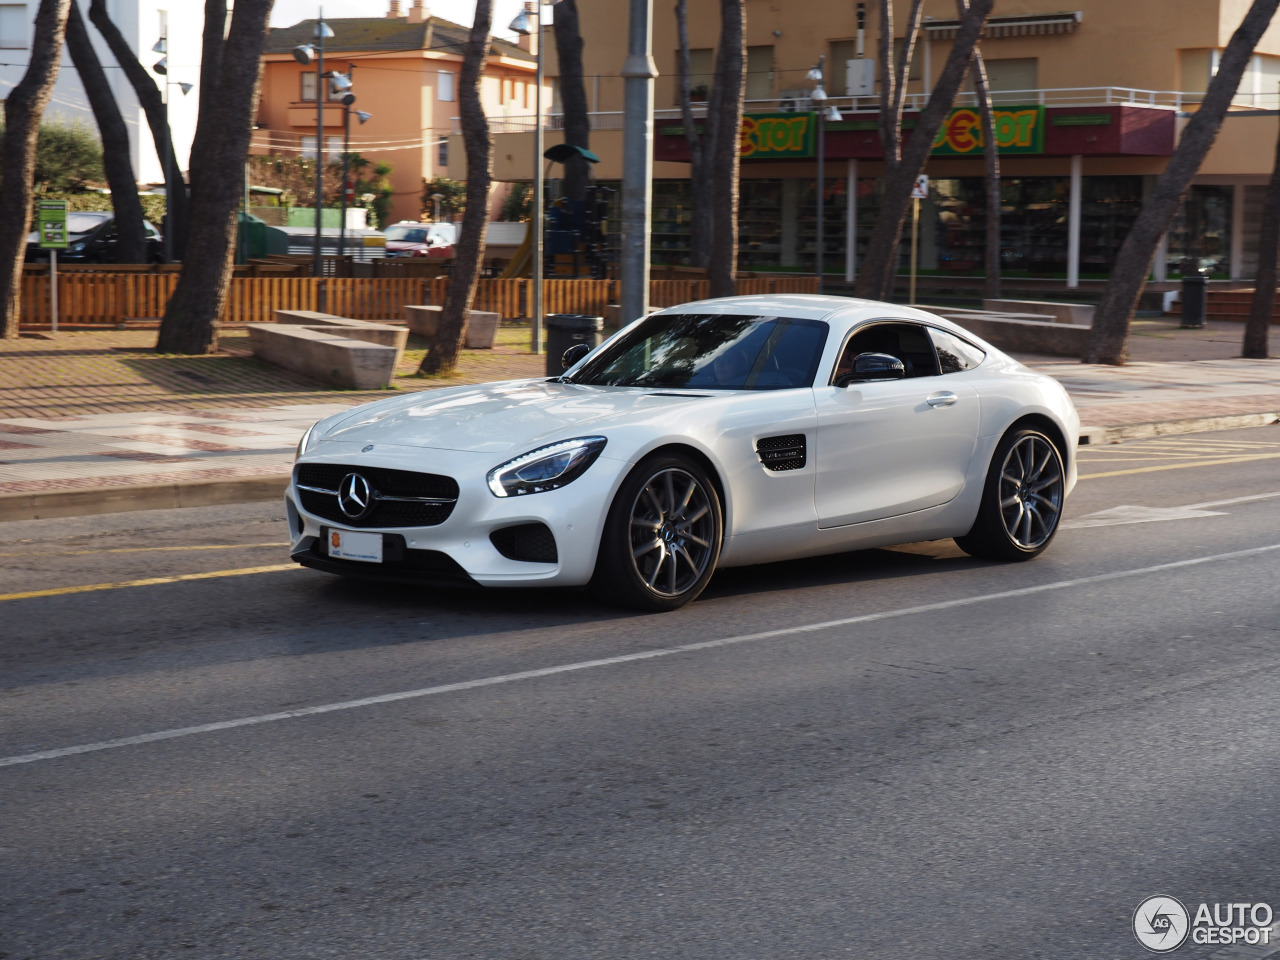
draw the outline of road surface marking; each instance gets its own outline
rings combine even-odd
[[[1009,599],[1198,566],[1204,564],[1252,557],[1280,550],[1280,543],[1242,550],[962,598],[868,614],[592,660],[576,662],[496,676],[228,720],[1,758],[0,767],[5,767],[269,723],[506,684],[766,640],[953,609],[997,600]]]
[[[1082,474],[1077,479],[1082,480],[1111,477],[1169,470],[1221,465],[1271,459],[1280,458],[1280,453],[1274,453],[1224,458],[1220,458],[1187,462],[1126,469],[1090,474]]]
[[[1170,507],[1166,508],[1137,505],[1120,505],[1061,522],[1061,527],[1065,529],[1077,529],[1104,526],[1186,519],[1226,515],[1221,511],[1212,511],[1187,507]]]
[[[147,578],[121,582],[52,588],[7,594],[0,594],[0,602],[138,587],[176,583],[180,582],[223,578],[298,569],[303,569],[295,563],[281,564]]]
[[[112,548],[77,550],[57,550],[40,553],[14,552],[0,553],[0,557],[22,557],[35,559],[43,557],[152,552],[177,552],[288,547],[290,542],[267,543],[212,545],[167,546],[124,548]]]
[[[1241,503],[1280,497],[1280,491],[1244,496],[1227,499],[1186,505],[1186,509],[1207,509],[1220,506],[1226,506]]]

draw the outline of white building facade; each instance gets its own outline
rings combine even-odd
[[[163,56],[151,49],[167,33],[167,77],[151,71],[162,91],[168,81],[170,123],[179,165],[186,171],[197,117],[204,5],[196,0],[107,0],[109,15],[144,65],[150,69]],[[132,164],[140,184],[163,183],[163,171],[146,119],[132,87],[94,25],[88,21],[88,0],[77,1],[129,131]],[[38,0],[0,0],[0,98],[5,97],[22,78],[27,65]],[[78,73],[65,49],[57,82],[44,122],[82,123],[97,133],[96,125]],[[191,92],[184,97],[178,83],[192,84]]]

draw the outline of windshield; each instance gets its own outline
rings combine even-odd
[[[386,240],[416,243],[427,243],[427,232],[425,228],[417,228],[398,226],[390,226],[385,232]]]
[[[650,317],[589,359],[570,379],[575,383],[599,385],[738,390],[784,389],[811,386],[829,328],[820,321],[754,315],[661,314]]]
[[[96,229],[109,219],[110,215],[94,215],[79,213],[70,213],[67,217],[67,232],[71,234],[82,234],[90,232]]]

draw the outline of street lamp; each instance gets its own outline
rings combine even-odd
[[[434,210],[433,217],[433,222],[440,222],[440,216],[441,204],[444,198],[444,194],[440,193],[433,193],[431,197],[433,201]]]
[[[305,44],[293,47],[292,54],[296,61],[303,65],[310,65],[314,59],[317,65],[315,91],[317,106],[315,213],[315,245],[313,267],[313,274],[317,277],[323,276],[323,266],[321,242],[322,236],[322,219],[324,156],[324,104],[328,94],[325,88],[324,55],[324,41],[334,37],[334,32],[324,20],[322,7],[320,7],[313,33],[315,44]]]
[[[542,119],[543,55],[541,5],[556,5],[561,0],[530,0],[509,25],[510,30],[523,36],[536,34],[536,70],[533,207],[530,227],[533,231],[533,284],[532,353],[540,353],[542,349],[543,293],[543,171],[544,134]]]
[[[817,83],[810,96],[816,108],[818,126],[817,139],[816,267],[818,292],[822,293],[824,276],[825,218],[825,124],[826,120],[837,121],[842,119],[840,112],[834,105],[826,107],[828,96],[823,86],[825,55],[822,55],[816,65],[808,71],[807,78]]]
[[[341,187],[339,240],[339,256],[345,256],[346,209],[352,188],[349,182],[350,168],[350,121],[353,105],[356,99],[354,94],[348,93],[341,100],[344,110],[344,145]],[[356,109],[357,120],[362,125],[372,118],[372,114]],[[348,78],[347,86],[348,90],[351,85]],[[353,69],[354,65],[348,68]]]
[[[167,35],[162,35],[152,47],[152,51],[162,54],[161,59],[152,65],[153,72],[164,77],[163,94],[163,108],[165,142],[162,146],[166,205],[164,239],[166,263],[173,263],[173,239],[174,219],[172,215],[172,184],[175,177],[172,167],[173,141],[169,117],[169,87],[175,84],[168,77],[167,58]],[[178,82],[183,97],[193,89],[193,84]]]

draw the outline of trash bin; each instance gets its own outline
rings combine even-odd
[[[546,372],[548,376],[558,376],[563,373],[562,358],[565,351],[576,344],[585,343],[594,349],[602,340],[601,336],[604,324],[602,317],[596,316],[565,314],[555,314],[544,317],[546,331]]]
[[[1186,260],[1183,264],[1181,287],[1181,329],[1204,329],[1207,303],[1207,280],[1199,268],[1199,263],[1194,260]]]

